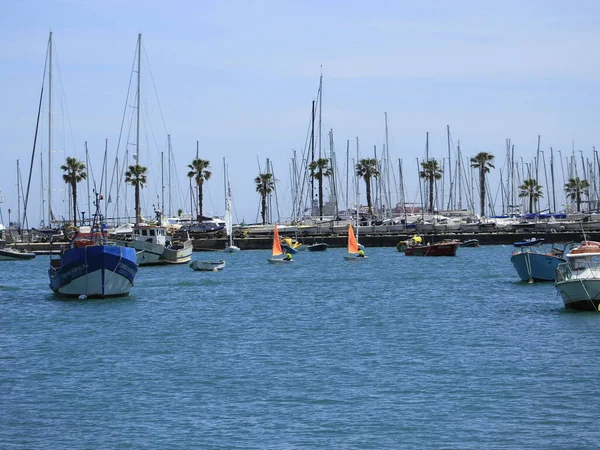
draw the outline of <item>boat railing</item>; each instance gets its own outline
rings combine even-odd
[[[572,277],[572,271],[569,263],[562,263],[557,266],[556,271],[556,282],[563,282],[571,279]]]

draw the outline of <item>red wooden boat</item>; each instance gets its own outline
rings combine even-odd
[[[427,244],[415,243],[411,241],[407,241],[408,245],[398,246],[397,247],[399,251],[403,251],[406,256],[455,256],[460,245],[460,240],[447,240],[437,243]]]

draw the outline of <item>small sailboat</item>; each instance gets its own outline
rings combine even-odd
[[[225,206],[225,227],[228,240],[228,246],[224,250],[225,253],[232,253],[239,252],[240,248],[234,245],[233,239],[232,226],[232,211],[231,213],[232,205],[231,190],[227,173],[227,167],[224,159],[226,183],[227,183]]]
[[[347,261],[352,261],[368,259],[368,256],[364,255],[364,252],[359,247],[359,245],[353,229],[352,224],[349,224],[348,229],[348,235],[347,254],[343,257]]]
[[[271,264],[287,264],[293,262],[293,259],[289,259],[281,258],[283,252],[279,235],[277,224],[275,224],[274,231],[273,243],[272,248],[272,258],[268,258],[268,262]]]

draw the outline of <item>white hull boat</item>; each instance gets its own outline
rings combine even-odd
[[[555,286],[562,298],[565,307],[571,309],[600,311],[600,243],[593,241],[584,241],[580,246],[574,249],[566,256],[568,262],[558,265],[556,272],[556,277]]]

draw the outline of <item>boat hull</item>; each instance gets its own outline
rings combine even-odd
[[[165,247],[160,259],[163,262],[167,264],[182,264],[190,262],[193,250],[193,247],[191,239],[189,239],[182,243],[181,247],[175,247],[171,248],[169,247]]]
[[[224,249],[223,252],[228,253],[235,253],[240,252],[240,248],[236,246],[232,245],[233,246],[229,246]]]
[[[15,250],[9,248],[0,249],[0,261],[8,261],[25,260],[29,260],[35,258],[35,253],[29,252],[23,252]]]
[[[600,304],[600,279],[589,279],[575,278],[573,279],[555,283],[556,287],[563,300],[565,308],[571,309],[591,311],[598,311]]]
[[[69,249],[62,254],[59,267],[52,266],[49,270],[50,288],[57,294],[68,297],[77,297],[84,295],[90,298],[102,298],[123,296],[128,295],[133,284],[137,269],[135,249],[118,246],[96,245]]]
[[[514,253],[511,257],[511,260],[521,281],[554,281],[556,278],[556,269],[558,265],[565,262],[565,259],[550,255],[526,251]]]
[[[190,263],[190,267],[196,271],[215,271],[222,270],[225,266],[225,260],[217,261],[203,261],[195,260]]]
[[[328,246],[328,244],[324,243],[316,243],[318,244],[314,244],[307,246],[307,250],[315,252],[319,251],[323,251],[327,250]]]
[[[450,243],[440,243],[428,245],[424,245],[408,246],[403,250],[406,256],[455,256],[460,245],[460,242],[454,242]]]
[[[359,261],[366,260],[368,259],[368,255],[360,256],[356,254],[347,254],[345,255],[344,256],[344,260],[349,261]]]
[[[279,265],[283,265],[293,263],[293,260],[287,260],[279,258],[269,258],[267,259],[269,264]]]

